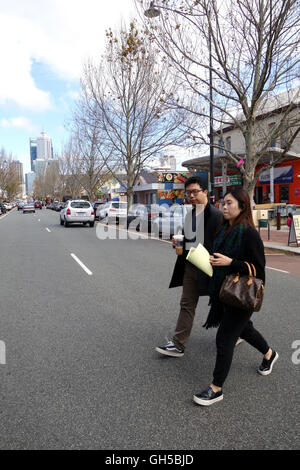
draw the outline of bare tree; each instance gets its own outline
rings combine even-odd
[[[178,88],[176,81],[171,77],[167,66],[159,60],[159,52],[147,35],[138,30],[137,25],[133,21],[127,31],[123,26],[118,34],[108,31],[106,52],[98,64],[90,61],[85,66],[82,81],[82,108],[86,122],[90,124],[91,130],[96,123],[98,130],[98,149],[106,166],[114,177],[118,180],[120,172],[125,171],[127,180],[127,195],[129,207],[133,200],[133,189],[136,179],[147,160],[159,154],[172,145],[180,145],[186,136],[183,127],[186,117],[185,110],[169,109],[168,102],[170,97]]]
[[[59,159],[60,188],[61,192],[61,199],[67,195],[72,197],[72,199],[79,197],[81,190],[81,183],[79,175],[80,171],[80,158],[76,147],[74,141],[71,137],[66,145],[64,146],[62,154]]]
[[[82,187],[87,193],[90,200],[92,200],[98,189],[106,182],[110,172],[100,150],[101,146],[101,138],[99,126],[95,119],[86,119],[84,103],[80,103],[74,117],[74,123],[72,139],[73,155],[76,170],[75,177]]]
[[[214,107],[213,122],[227,159],[237,164],[241,157],[223,146],[222,133],[229,127],[239,130],[244,140],[245,154],[244,163],[238,166],[243,176],[244,186],[252,197],[254,187],[260,172],[286,159],[300,129],[299,96],[299,75],[299,39],[300,25],[299,4],[297,0],[189,0],[182,1],[173,0],[161,0],[162,9],[158,20],[146,21],[146,29],[172,63],[174,73],[182,77],[186,87],[185,97],[179,96],[173,101],[175,105],[206,119],[206,127],[199,126],[196,133],[194,129],[190,129],[191,134],[197,142],[208,144],[207,132],[210,106]],[[277,153],[273,152],[273,161],[266,167],[255,174],[256,167],[269,151],[273,141],[284,142]],[[276,115],[275,125],[270,126],[265,124],[271,114]],[[149,7],[149,2],[145,0],[137,0],[143,10]],[[210,71],[213,75],[212,96],[209,92],[211,82],[209,78]],[[217,150],[220,146],[215,140],[214,146]]]
[[[20,187],[21,183],[14,163],[12,153],[8,154],[6,150],[3,147],[0,151],[0,186],[1,196],[2,200],[5,197],[10,200],[17,196],[20,191]]]

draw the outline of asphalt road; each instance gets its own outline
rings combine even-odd
[[[158,240],[99,240],[96,235],[97,227],[61,227],[58,213],[43,209],[34,215],[14,211],[0,221],[0,264],[1,268],[0,325],[0,340],[6,345],[6,364],[0,364],[0,449],[178,449],[299,449],[299,365],[292,363],[293,343],[300,339],[299,322],[299,277],[268,269],[265,301],[261,312],[254,314],[255,325],[279,353],[280,357],[270,377],[261,377],[255,372],[262,359],[259,353],[244,342],[237,348],[230,374],[224,386],[224,401],[207,408],[199,407],[192,402],[193,393],[200,391],[210,383],[215,359],[215,330],[207,331],[201,327],[207,314],[207,298],[200,300],[193,331],[184,357],[179,359],[160,357],[154,350],[154,346],[164,344],[166,335],[171,336],[177,318],[181,289],[167,289],[176,255],[170,245]],[[91,276],[74,260],[72,253],[92,272]]]

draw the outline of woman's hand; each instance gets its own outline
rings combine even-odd
[[[212,266],[228,266],[232,263],[232,259],[226,256],[219,253],[213,253],[213,256],[210,256],[210,259],[209,259]]]

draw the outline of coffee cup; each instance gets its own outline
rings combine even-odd
[[[182,255],[183,253],[183,248],[184,236],[182,235],[174,235],[173,238],[175,242],[176,254],[178,255]]]

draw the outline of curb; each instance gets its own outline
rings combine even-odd
[[[282,252],[289,255],[300,255],[300,247],[293,247],[275,244],[273,244],[269,242],[264,242],[264,247],[268,249],[269,250],[277,252]]]

